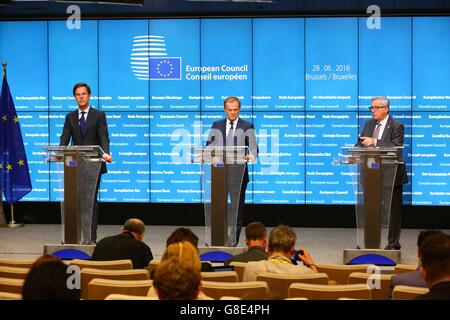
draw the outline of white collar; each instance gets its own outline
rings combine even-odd
[[[90,109],[90,106],[87,107],[87,108],[82,111],[78,108],[78,112],[79,116],[82,112],[85,112],[86,113],[86,117]]]
[[[380,122],[380,123],[382,127],[386,127],[387,122],[389,118],[389,115],[387,115],[387,117],[381,121]]]

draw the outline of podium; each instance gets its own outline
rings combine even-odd
[[[46,162],[56,162],[58,166],[58,171],[64,173],[60,180],[62,182],[60,186],[64,193],[63,200],[61,204],[62,238],[62,244],[67,245],[77,245],[81,244],[81,234],[83,237],[83,243],[91,243],[91,231],[93,206],[100,169],[103,161],[102,156],[105,152],[98,146],[82,145],[84,146],[45,146],[44,148],[47,152]]]
[[[394,265],[401,260],[400,250],[382,250],[387,243],[393,190],[398,166],[403,163],[401,154],[403,147],[353,147],[341,149],[344,159],[341,163],[350,167],[355,196],[356,230],[356,249],[344,249],[344,263],[349,264],[370,263],[382,265]]]
[[[247,165],[245,158],[248,153],[248,147],[244,146],[211,146],[199,147],[193,152],[192,162],[197,163],[201,165],[201,171],[202,201],[204,205],[205,223],[205,246],[231,247],[236,241],[235,237],[241,188],[245,170]],[[238,252],[243,252],[240,248]]]

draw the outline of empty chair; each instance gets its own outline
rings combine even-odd
[[[25,268],[31,268],[31,267],[36,260],[24,260],[10,259],[6,259],[0,258],[0,266],[10,267]]]
[[[104,261],[97,261],[77,259],[72,259],[74,260],[70,261],[70,265],[75,265],[77,266],[81,269],[86,268],[90,268],[108,270],[128,270],[133,268],[132,265],[132,261],[129,259],[120,260]]]
[[[238,277],[236,272],[234,271],[218,271],[214,272],[201,272],[201,280],[210,281],[231,282],[236,282],[238,281]]]
[[[387,291],[388,291],[392,275],[393,274],[372,274],[357,272],[355,272],[349,275],[348,284],[362,284],[369,285],[372,295],[372,300],[385,300],[387,296]]]
[[[393,297],[392,295],[393,300],[413,300],[419,296],[428,293],[429,289],[428,288],[418,287],[409,286],[401,285],[397,285],[396,287],[395,285],[393,292]]]
[[[104,299],[107,300],[158,300],[157,298],[148,296],[138,296],[134,295],[116,294],[110,294]]]
[[[243,299],[253,299],[251,300],[266,299],[268,292],[268,286],[266,282],[262,281],[236,282],[224,282],[202,281],[201,285],[203,293],[207,296],[217,300],[224,296],[228,296],[239,297]]]
[[[1,292],[0,293],[0,300],[22,300],[22,295],[17,293]]]
[[[408,272],[415,271],[417,270],[417,266],[415,265],[397,264],[394,269],[394,274],[398,274]]]
[[[288,290],[291,284],[296,282],[307,283],[319,284],[328,285],[328,276],[323,273],[290,274],[261,273],[257,275],[257,281],[263,281],[267,282],[268,286],[269,293],[272,298],[284,299],[288,297]]]
[[[25,280],[21,279],[20,279],[0,278],[0,292],[4,292],[11,293],[21,294],[24,282],[24,281]]]
[[[152,286],[153,280],[119,280],[103,279],[95,278],[89,282],[88,287],[88,291],[87,300],[103,300],[109,295],[114,293],[121,294],[129,295],[146,296],[149,290]]]
[[[85,268],[80,271],[81,283],[81,299],[87,299],[88,293],[88,285],[91,280],[98,278],[102,279],[121,280],[148,280],[149,278],[148,271],[144,269],[117,270],[106,270],[89,268]]]
[[[0,266],[0,277],[6,278],[17,279],[25,279],[30,269],[29,268],[25,268],[11,267]]]
[[[238,279],[238,281],[243,281],[243,278],[245,267],[248,264],[245,262],[238,262],[236,261],[229,264],[232,266],[233,266],[233,270],[237,273]]]
[[[368,267],[375,266],[370,264],[350,265],[330,264],[318,264],[317,267],[319,273],[327,273],[329,280],[333,280],[340,284],[348,284],[348,276],[353,272],[367,272]]]
[[[371,299],[371,292],[367,285],[363,284],[332,285],[324,285],[301,283],[293,283],[290,287],[288,293],[288,298],[301,297],[306,298],[310,300],[336,300],[340,298],[348,298],[367,299]]]

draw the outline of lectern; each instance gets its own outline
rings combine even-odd
[[[386,243],[389,226],[389,221],[394,184],[398,166],[403,163],[401,154],[403,147],[352,147],[343,149],[344,160],[340,163],[348,165],[351,171],[352,181],[354,188],[355,199],[356,227],[356,250],[350,249],[344,251],[344,262],[348,263],[359,255],[364,254],[378,255],[387,257],[394,262],[400,259],[400,252],[395,250],[381,250],[383,241],[383,248]],[[378,263],[381,264],[390,264],[388,263]]]
[[[102,156],[105,152],[98,146],[93,146],[86,145],[82,146],[48,146],[44,147],[48,154],[47,162],[58,162],[62,164],[64,172],[63,179],[63,183],[64,197],[61,203],[62,241],[63,244],[74,244],[76,245],[81,243],[81,233],[83,236],[83,243],[91,243],[92,212],[95,194],[100,168],[103,161]]]
[[[248,153],[248,147],[244,146],[208,146],[197,148],[193,153],[193,162],[201,164],[202,200],[204,204],[205,222],[205,245],[210,246],[221,246],[226,247],[231,245],[236,242],[235,236],[236,230],[240,195],[243,178],[246,167],[246,162],[245,158]]]

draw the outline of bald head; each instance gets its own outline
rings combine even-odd
[[[145,224],[139,219],[135,218],[131,218],[126,221],[122,228],[122,232],[126,231],[130,232],[134,235],[136,239],[141,240],[143,238],[145,230]]]

